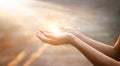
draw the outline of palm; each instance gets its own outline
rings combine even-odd
[[[69,33],[65,33],[65,32],[59,34],[55,34],[51,32],[42,31],[38,31],[40,32],[37,32],[37,37],[42,41],[48,43],[57,45],[61,44],[65,44],[69,43]]]

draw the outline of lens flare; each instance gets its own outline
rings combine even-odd
[[[47,30],[49,32],[56,34],[60,34],[62,31],[60,27],[62,26],[58,23],[52,22],[54,23],[49,22],[51,23],[42,24],[41,30],[42,29]]]
[[[53,33],[57,33],[57,34],[62,32],[59,27],[51,27],[47,30]]]

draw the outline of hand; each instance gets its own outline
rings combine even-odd
[[[38,38],[42,41],[46,43],[57,45],[63,44],[67,44],[71,43],[71,34],[66,32],[63,32],[59,34],[55,34],[51,32],[49,32],[45,30],[41,30],[36,33],[36,34]]]

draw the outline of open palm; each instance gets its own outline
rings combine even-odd
[[[43,30],[41,30],[36,33],[38,38],[42,41],[46,43],[57,45],[63,44],[67,44],[70,43],[70,35],[72,34],[65,32],[58,34],[57,34]]]

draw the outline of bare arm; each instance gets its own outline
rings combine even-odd
[[[114,46],[114,50],[118,53],[118,60],[120,60],[120,36],[119,36]]]
[[[120,63],[117,61],[113,59],[98,51],[84,42],[82,41],[78,38],[73,35],[72,36],[72,45],[74,46],[82,52],[95,66],[120,66]]]
[[[49,43],[55,45],[64,44],[68,44],[68,43],[74,46],[75,47],[85,55],[88,59],[90,61],[96,66],[120,66],[120,63],[117,61],[102,53],[89,45],[84,42],[74,35],[70,33],[63,33],[58,36],[57,34],[57,36],[53,34],[43,31],[37,33],[37,37],[44,42]]]
[[[119,59],[118,53],[115,48],[115,47],[102,43],[92,39],[77,31],[70,27],[69,28],[65,28],[64,30],[73,34],[79,38],[81,40],[92,47],[106,55],[117,60],[119,60],[118,57]],[[116,45],[118,45],[117,43]]]

